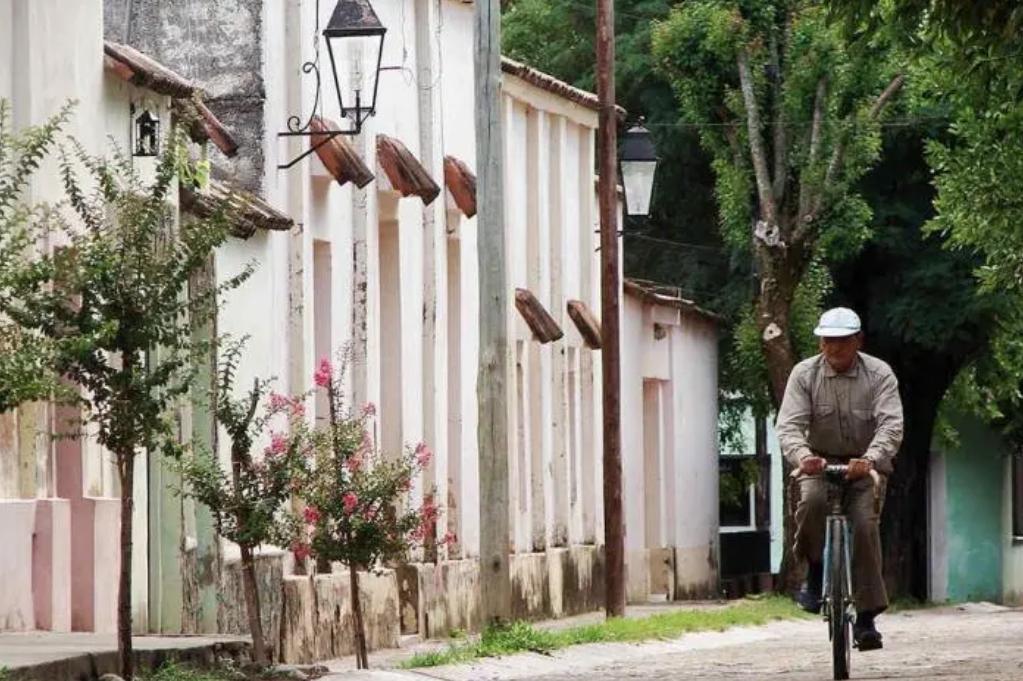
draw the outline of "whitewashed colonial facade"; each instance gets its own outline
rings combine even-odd
[[[252,278],[225,300],[217,331],[249,339],[238,382],[275,375],[283,392],[308,390],[317,360],[346,347],[353,404],[378,404],[380,443],[386,450],[425,440],[438,453],[415,493],[434,492],[445,505],[440,532],[454,531],[459,541],[366,583],[372,595],[369,616],[372,645],[394,645],[401,631],[432,635],[478,625],[479,498],[477,464],[478,265],[472,170],[476,164],[474,125],[473,4],[459,0],[377,0],[373,6],[387,29],[377,111],[360,134],[284,171],[277,168],[308,148],[308,138],[278,139],[292,115],[304,122],[313,112],[314,80],[299,69],[315,56],[312,37],[327,21],[334,2],[267,0],[197,1],[188,4],[84,0],[70,10],[59,0],[0,0],[0,96],[14,100],[19,124],[44,118],[69,96],[81,100],[72,130],[99,151],[108,132],[128,131],[127,104],[141,94],[104,64],[104,41],[132,46],[204,90],[208,106],[239,144],[232,159],[210,144],[216,179],[258,194],[295,224],[289,232],[261,229],[220,249],[215,276],[226,278],[251,261],[258,266]],[[508,60],[504,61],[505,189],[508,289],[509,481],[514,612],[523,617],[557,616],[598,608],[602,602],[601,356],[567,314],[570,300],[600,317],[594,163],[595,97]],[[716,589],[717,482],[716,409],[717,342],[714,318],[690,303],[641,284],[629,284],[622,298],[623,449],[630,599],[708,595]],[[215,538],[207,513],[172,494],[173,476],[161,461],[151,461],[138,486],[136,614],[140,629],[169,633],[244,629],[237,589],[234,552]],[[116,543],[116,505],[104,511],[118,492],[99,452],[78,454],[87,472],[67,484],[49,464],[57,447],[42,433],[28,445],[0,439],[0,533],[30,566],[31,536],[8,529],[19,512],[44,528],[73,495],[97,496],[93,553],[81,553],[79,533],[53,530],[67,563],[92,555],[96,618],[88,624],[50,622],[52,628],[111,630],[115,566],[94,559]],[[335,612],[347,613],[342,578],[295,576],[289,555],[267,548],[261,562],[270,637],[290,661],[345,653]],[[560,337],[542,343],[513,303],[518,288],[529,293],[563,331]],[[47,627],[46,619],[17,619],[24,597],[1,585],[0,624],[5,628]],[[324,47],[323,118],[339,121]],[[187,435],[214,441],[207,414],[189,414]],[[59,196],[57,179],[44,168],[38,198]],[[153,104],[169,112],[172,98],[158,95]],[[338,72],[351,73],[352,61],[343,55]],[[61,580],[52,598],[62,599],[67,589]],[[26,479],[24,461],[38,462]]]

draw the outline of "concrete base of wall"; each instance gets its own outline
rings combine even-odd
[[[256,575],[263,629],[268,645],[276,652],[280,649],[283,602],[282,582],[284,577],[283,553],[269,553],[256,556]],[[250,634],[249,630],[240,560],[232,560],[223,565],[218,599],[217,620],[218,631],[224,634]]]
[[[604,606],[604,552],[602,546],[581,545],[564,548],[552,548],[543,553],[518,554],[510,556],[510,566],[512,593],[512,617],[518,619],[558,618],[593,611]]]
[[[353,621],[349,576],[347,572],[337,571],[330,575],[304,576],[286,576],[283,581],[283,591],[279,657],[281,662],[301,664],[353,654],[354,650]],[[379,574],[360,573],[360,593],[369,650],[399,646],[400,635],[398,583],[394,571],[386,570]]]
[[[400,596],[401,618],[401,630],[403,634],[418,634],[424,638],[444,637],[457,630],[466,631],[477,631],[480,626],[480,598],[479,563],[477,559],[468,559],[441,563],[437,565],[425,563],[403,565],[396,569]]]
[[[718,572],[717,545],[711,545],[697,548],[674,548],[675,578],[675,600],[697,600],[718,597]]]

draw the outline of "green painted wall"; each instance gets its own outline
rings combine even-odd
[[[1003,517],[1003,483],[1005,447],[998,435],[974,419],[963,419],[955,424],[959,433],[960,442],[957,448],[946,448],[946,524],[948,579],[948,598],[953,601],[1000,600],[1002,595],[1003,547],[1002,527]]]

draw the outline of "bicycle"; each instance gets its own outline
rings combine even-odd
[[[851,560],[851,532],[848,520],[843,510],[846,479],[848,465],[827,465],[822,473],[828,485],[829,512],[827,516],[823,565],[822,613],[824,621],[828,624],[829,636],[832,646],[833,678],[838,681],[849,680],[852,642],[852,629],[855,613],[852,595]],[[876,470],[871,470],[875,505],[879,503],[880,477]],[[798,478],[800,473],[798,469],[792,472],[792,478]]]

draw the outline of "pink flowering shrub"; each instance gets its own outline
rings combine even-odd
[[[370,402],[353,413],[345,402],[340,371],[324,358],[312,378],[318,390],[325,391],[329,408],[329,424],[308,434],[313,455],[300,486],[301,496],[308,507],[300,520],[302,528],[293,546],[310,553],[322,562],[340,562],[349,567],[353,595],[358,593],[358,570],[374,569],[383,562],[405,558],[411,548],[433,536],[439,511],[430,496],[417,508],[413,506],[411,496],[413,482],[430,462],[433,454],[425,443],[401,452],[382,453],[376,448],[372,434],[377,409]],[[368,665],[360,601],[357,596],[353,601],[355,620],[356,650],[360,667]]]

